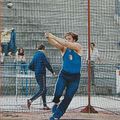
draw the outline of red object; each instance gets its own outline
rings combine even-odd
[[[90,70],[91,72],[90,65],[91,65],[90,62],[90,50],[91,38],[90,40],[91,33],[90,35],[91,31],[91,26],[90,22],[91,24],[90,17],[90,0],[88,0],[88,104],[85,108],[81,110],[81,112],[86,113],[98,113],[93,107],[92,105],[91,107],[91,96],[90,92],[91,94],[90,84],[91,86],[90,82],[91,84],[90,75]]]
[[[89,105],[87,106],[83,109],[80,111],[83,113],[99,113],[92,107],[94,106]]]

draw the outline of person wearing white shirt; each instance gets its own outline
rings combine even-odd
[[[95,67],[95,62],[100,61],[100,56],[97,48],[94,42],[92,42],[90,48],[90,57],[91,71],[91,84],[94,85],[95,85],[95,77],[94,73]],[[87,54],[87,62],[88,60],[88,52]]]

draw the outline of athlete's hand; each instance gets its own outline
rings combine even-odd
[[[49,36],[49,32],[45,32],[45,37],[48,38]]]
[[[54,39],[55,36],[51,33],[47,32],[45,32],[45,37],[48,38],[49,37]]]

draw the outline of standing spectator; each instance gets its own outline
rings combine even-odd
[[[15,54],[16,52],[16,33],[14,28],[12,28],[11,31],[10,41],[8,45],[8,49],[9,53],[7,53],[11,56]]]
[[[58,79],[56,83],[55,91],[53,101],[55,103],[52,108],[52,111],[53,113],[50,119],[51,120],[59,120],[63,115],[66,111],[70,103],[78,88],[80,80],[81,64],[82,47],[81,46],[78,42],[77,44],[78,36],[78,35],[72,32],[70,32],[65,34],[65,39],[64,39],[57,37],[50,33],[47,33],[45,34],[47,38],[49,43],[60,50],[63,57],[63,63],[62,68],[58,77]],[[64,98],[60,103],[60,99],[62,95],[64,90],[65,90]]]
[[[44,110],[48,110],[51,109],[47,106],[46,99],[46,68],[53,74],[54,74],[53,70],[46,56],[45,55],[44,50],[45,52],[45,47],[42,43],[38,48],[38,50],[34,55],[32,60],[29,65],[29,69],[35,72],[35,77],[37,82],[39,86],[39,91],[31,98],[27,100],[27,105],[29,110],[30,109],[31,103],[35,100],[41,96],[42,96],[43,104],[44,107],[43,108]]]
[[[95,85],[95,77],[94,73],[95,67],[95,63],[98,59],[100,62],[100,56],[97,48],[94,42],[92,42],[90,48],[90,52],[91,62],[90,60],[91,68],[91,84],[94,85]],[[88,52],[87,54],[87,62],[88,60]]]
[[[26,57],[24,51],[24,49],[23,48],[19,48],[17,52],[16,53],[15,61],[13,62],[15,62],[19,65],[20,63],[20,73],[22,74],[23,73],[27,74],[27,68],[26,61]]]

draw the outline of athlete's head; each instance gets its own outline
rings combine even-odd
[[[69,41],[70,42],[76,42],[78,39],[78,35],[72,32],[69,32],[65,34],[65,39]]]
[[[38,50],[45,50],[45,46],[42,44],[41,43],[38,47]]]

